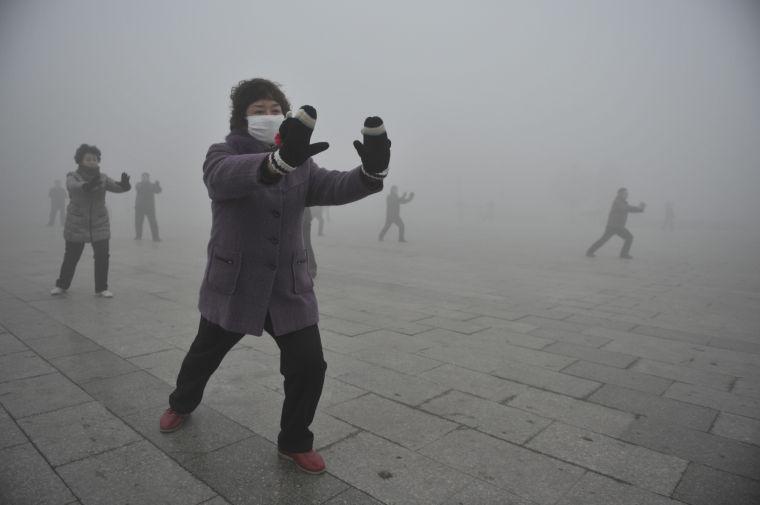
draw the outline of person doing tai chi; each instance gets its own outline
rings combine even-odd
[[[624,243],[620,253],[620,257],[626,259],[632,259],[629,253],[633,240],[633,236],[626,227],[628,213],[639,213],[644,212],[646,205],[643,201],[637,206],[632,206],[627,203],[628,192],[626,188],[620,188],[610,210],[606,227],[604,233],[601,238],[594,243],[586,252],[586,257],[594,257],[596,251],[610,239],[613,235],[617,235],[624,239]]]
[[[307,207],[348,204],[380,191],[388,171],[391,144],[380,117],[367,117],[362,130],[363,142],[354,141],[362,165],[347,172],[329,171],[317,165],[313,157],[330,147],[326,142],[310,143],[318,115],[314,107],[305,105],[292,112],[288,100],[278,85],[268,80],[258,78],[240,82],[231,92],[232,106],[229,133],[224,142],[210,146],[203,167],[203,179],[211,201],[212,225],[198,307],[201,314],[198,332],[183,361],[167,408],[160,418],[159,427],[163,433],[178,430],[201,401],[206,384],[229,350],[246,334],[260,336],[264,330],[273,337],[280,350],[280,370],[284,378],[284,395],[277,446],[280,457],[293,461],[303,472],[317,474],[325,471],[324,459],[313,449],[314,436],[310,429],[323,387],[326,368],[318,326],[318,309],[302,231],[304,212]]]
[[[405,237],[405,226],[400,217],[400,208],[401,204],[405,204],[411,202],[414,197],[415,193],[411,192],[408,197],[406,192],[401,196],[398,195],[398,188],[394,184],[386,200],[386,222],[378,237],[378,241],[383,241],[385,235],[392,224],[397,224],[399,231],[399,242],[406,242]]]

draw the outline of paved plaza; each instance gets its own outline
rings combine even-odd
[[[582,252],[602,229],[586,227],[576,236],[538,228],[506,230],[494,236],[493,229],[443,230],[409,228],[409,244],[375,241],[376,230],[358,227],[342,230],[330,223],[326,237],[314,238],[319,264],[317,286],[328,375],[313,430],[329,471],[321,476],[304,475],[277,457],[275,443],[283,394],[277,348],[271,338],[248,336],[229,354],[207,388],[203,402],[181,431],[166,435],[157,429],[182,358],[198,329],[197,294],[205,261],[205,239],[172,238],[170,229],[159,246],[116,237],[112,240],[110,282],[115,298],[108,300],[93,297],[92,252],[86,249],[69,294],[49,297],[64,250],[60,230],[30,229],[0,247],[0,502],[4,505],[224,504],[669,505],[757,505],[760,501],[760,273],[757,244],[747,241],[732,254],[689,231],[668,235],[654,228],[637,230],[632,262],[615,258],[619,243],[611,243],[590,260]]]

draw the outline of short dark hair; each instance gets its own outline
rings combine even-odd
[[[237,85],[232,88],[230,96],[231,102],[230,130],[246,130],[248,126],[246,115],[246,110],[250,104],[262,99],[268,99],[273,100],[280,105],[284,113],[290,112],[290,104],[281,89],[279,84],[269,80],[261,78],[255,78],[253,79],[240,81]]]
[[[622,187],[618,189],[617,193],[620,194],[625,191],[627,191],[627,188],[623,187]]]
[[[85,155],[89,153],[96,155],[99,163],[101,159],[101,152],[95,145],[81,144],[77,149],[74,158],[75,162],[79,165],[82,161]]]

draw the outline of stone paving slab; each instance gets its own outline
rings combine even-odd
[[[567,424],[615,437],[624,432],[634,420],[634,415],[624,412],[567,396],[531,388],[517,394],[506,404],[547,418],[561,421]]]
[[[530,448],[555,457],[638,486],[663,495],[670,495],[677,485],[688,462],[678,457],[666,455],[632,444],[627,443],[602,435],[559,423],[555,423],[541,433],[528,444]]]
[[[549,352],[577,358],[586,361],[618,368],[626,368],[639,358],[635,356],[598,349],[565,342],[556,342],[543,348],[543,350]]]
[[[520,497],[510,492],[479,480],[475,480],[463,489],[450,497],[441,505],[537,505],[533,501]]]
[[[93,351],[102,350],[101,346],[90,339],[72,331],[62,334],[30,339],[26,340],[26,345],[33,350],[40,356],[48,360],[76,355]]]
[[[549,419],[515,408],[479,398],[456,391],[451,391],[444,395],[435,398],[421,405],[420,408],[455,422],[486,433],[498,438],[518,444],[523,444],[542,430],[551,423]]]
[[[696,464],[690,464],[673,496],[682,501],[691,505],[756,505],[760,500],[760,482]]]
[[[593,402],[637,415],[643,415],[655,419],[661,419],[693,429],[704,431],[708,431],[712,425],[718,413],[716,410],[655,395],[610,384],[606,384],[589,397],[588,401]]]
[[[18,426],[16,422],[10,417],[4,409],[0,408],[0,450],[10,447],[28,442],[28,439]]]
[[[683,503],[638,487],[591,472],[587,472],[567,495],[565,495],[556,505],[679,505]]]
[[[308,504],[320,504],[348,489],[347,485],[329,474],[316,477],[307,476],[295,469],[293,463],[279,458],[275,446],[261,437],[253,436],[241,441],[187,461],[183,464],[195,477],[207,483],[231,504],[264,504],[277,503]]]
[[[631,368],[631,370],[684,383],[706,386],[707,388],[729,391],[736,381],[735,377],[729,375],[692,368],[687,366],[677,365],[646,359],[639,359]]]
[[[717,419],[710,430],[711,433],[724,437],[755,445],[760,447],[760,420],[748,418],[724,412],[721,412]]]
[[[29,348],[24,343],[11,334],[7,333],[3,331],[4,332],[0,332],[0,356],[2,356],[27,350]]]
[[[328,448],[323,454],[330,467],[329,472],[347,483],[365,491],[382,502],[400,505],[415,505],[438,504],[468,485],[473,479],[442,464],[369,433],[360,433]]]
[[[475,371],[449,364],[445,364],[420,374],[420,377],[438,384],[447,389],[454,389],[500,403],[525,390],[527,386],[511,381],[495,377],[495,376]]]
[[[433,459],[513,493],[541,504],[553,504],[570,489],[586,471],[581,468],[491,437],[473,430],[458,430],[425,448],[421,452]]]
[[[708,407],[723,411],[756,419],[760,419],[760,400],[736,395],[726,392],[713,390],[703,387],[680,383],[676,382],[665,392],[665,396],[685,402]]]
[[[73,503],[76,498],[69,489],[31,444],[28,443],[0,450],[0,503],[12,505],[24,505],[28,504],[45,505],[57,505]]]
[[[78,386],[56,372],[36,377],[27,378],[5,383],[0,383],[0,401],[13,417],[19,418],[50,411],[91,401],[91,397]]]
[[[760,448],[730,439],[700,431],[687,429],[681,426],[654,419],[639,418],[618,438],[666,454],[670,454],[692,462],[698,463],[738,475],[754,478],[760,477]]]
[[[57,468],[58,473],[77,496],[85,503],[107,503],[117,505],[152,505],[156,503],[183,505],[201,503],[215,496],[215,492],[202,482],[195,478],[160,451],[147,442],[142,441],[85,459],[67,464]]]
[[[344,403],[339,404],[327,409],[327,413],[364,430],[369,431],[400,445],[413,450],[418,449],[440,438],[449,432],[457,428],[458,424],[443,419],[372,394],[368,394]]]
[[[632,389],[655,394],[662,394],[673,382],[673,381],[629,370],[620,370],[620,369],[586,361],[578,361],[562,370],[563,373],[596,381],[601,383],[612,384]]]
[[[24,418],[18,421],[20,426],[34,442],[36,447],[54,467],[142,440],[141,437],[97,402],[92,402]]]
[[[21,351],[14,353],[0,356],[0,383],[52,373],[56,370],[32,351]]]
[[[601,383],[534,366],[526,365],[514,362],[500,366],[492,371],[495,376],[543,389],[577,398],[584,398],[600,387]]]

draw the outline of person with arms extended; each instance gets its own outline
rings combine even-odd
[[[61,226],[64,226],[65,222],[65,209],[67,196],[67,192],[62,186],[60,180],[54,180],[54,187],[49,190],[49,197],[51,201],[51,206],[49,216],[49,220],[47,226],[53,226],[56,216],[59,215]]]
[[[399,242],[406,242],[405,237],[405,226],[400,217],[400,205],[411,202],[414,197],[415,193],[411,192],[408,197],[406,192],[401,196],[398,195],[398,187],[393,185],[386,201],[387,205],[386,222],[379,235],[378,240],[383,241],[385,235],[392,224],[397,224],[399,231]]]
[[[146,172],[141,175],[141,181],[135,185],[136,196],[135,205],[135,240],[141,240],[142,236],[143,222],[147,216],[150,227],[153,242],[160,242],[155,210],[155,195],[161,193],[162,191],[159,181],[152,182],[150,179],[150,174]]]
[[[624,243],[619,257],[626,259],[632,259],[629,253],[633,240],[633,236],[626,227],[628,213],[639,213],[645,210],[646,204],[642,202],[637,206],[632,206],[627,203],[628,191],[626,188],[620,188],[610,210],[605,231],[601,238],[593,244],[586,252],[586,257],[594,257],[596,251],[610,239],[613,235],[617,235],[624,239]]]
[[[240,82],[232,91],[231,130],[224,143],[214,144],[209,149],[203,167],[203,179],[211,200],[212,222],[207,261],[199,296],[200,323],[197,334],[183,361],[167,408],[158,422],[162,433],[178,430],[201,401],[206,384],[229,350],[246,334],[260,336],[264,330],[273,337],[280,350],[280,370],[284,378],[284,400],[277,443],[279,456],[294,462],[300,470],[314,474],[325,472],[325,462],[313,448],[314,436],[310,429],[323,386],[326,369],[318,326],[318,307],[310,275],[302,228],[305,208],[318,205],[343,205],[381,191],[390,160],[390,144],[382,120],[378,117],[368,117],[362,130],[364,142],[354,141],[362,165],[348,172],[328,171],[318,166],[312,158],[329,147],[326,142],[310,143],[317,117],[315,108],[305,105],[293,112],[285,95],[276,83],[259,78]]]
[[[77,170],[67,174],[67,188],[69,195],[69,201],[64,229],[65,253],[59,276],[50,294],[55,296],[65,293],[69,288],[73,278],[77,264],[87,242],[91,243],[94,253],[95,281],[95,295],[106,298],[112,298],[113,294],[108,288],[110,224],[108,212],[105,203],[105,192],[123,193],[131,189],[129,177],[126,173],[122,173],[120,183],[100,172],[101,151],[94,145],[81,144],[76,152],[74,159],[78,166]]]

